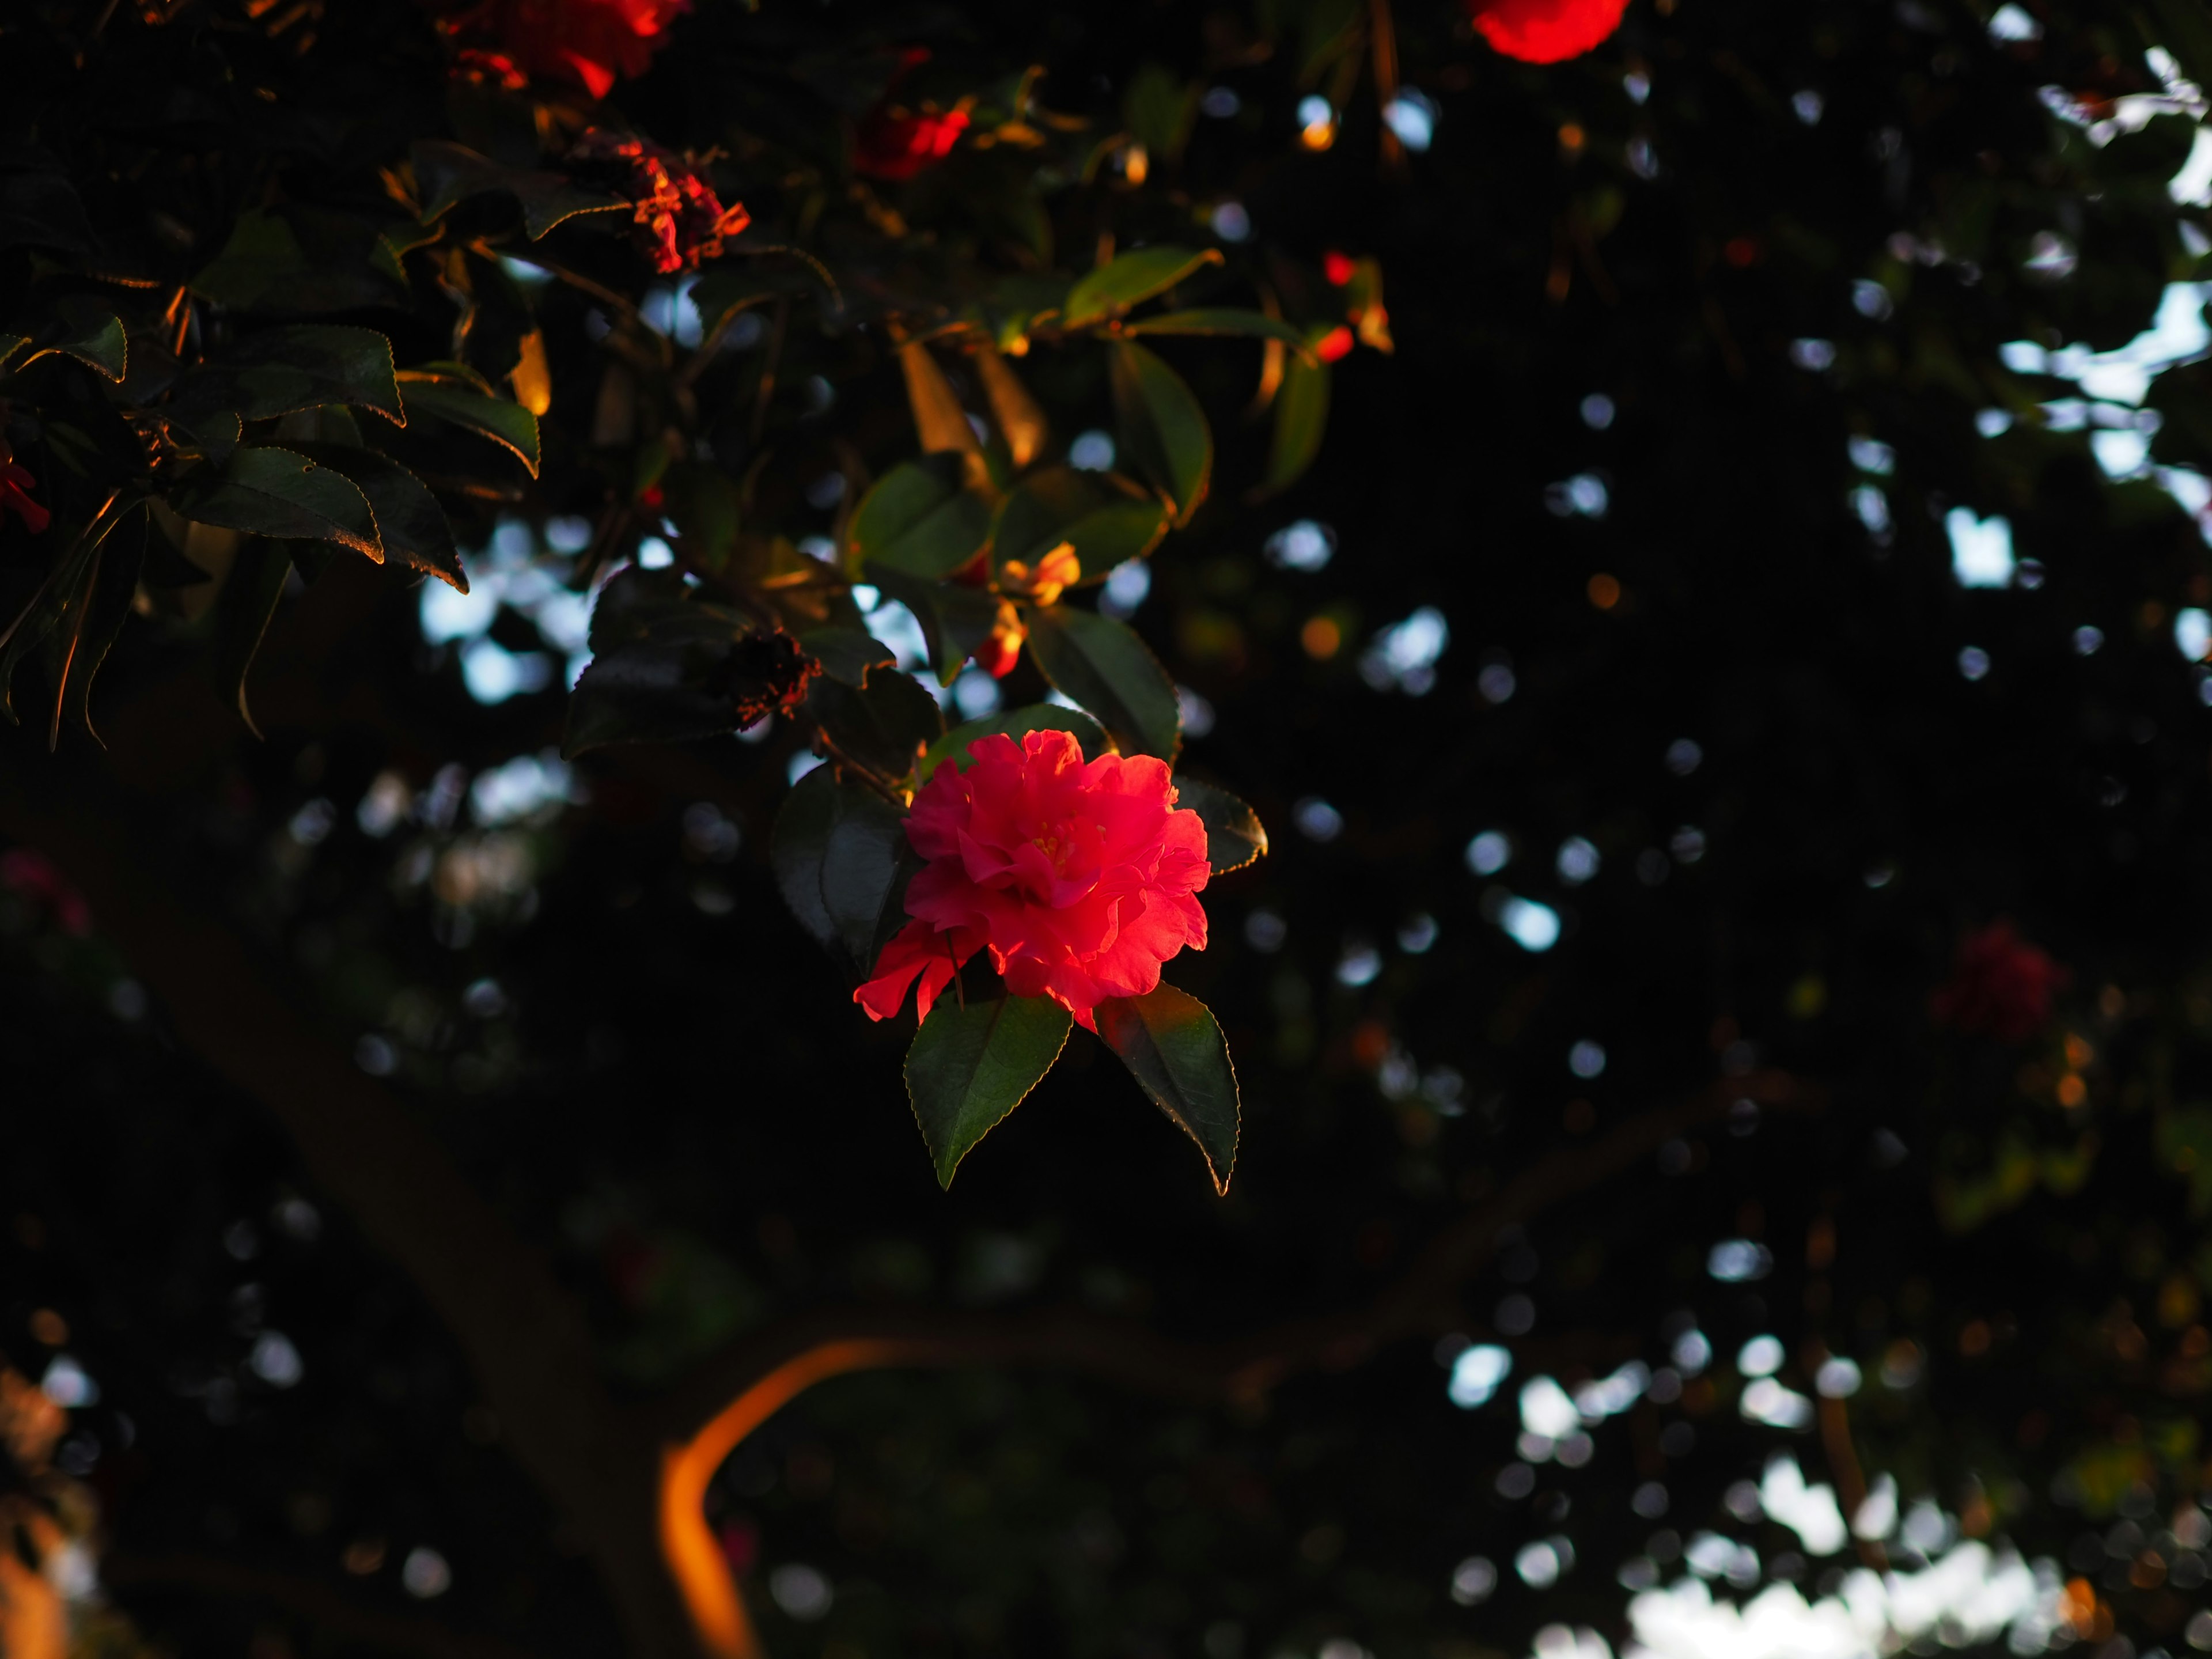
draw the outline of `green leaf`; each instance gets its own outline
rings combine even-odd
[[[91,719],[90,701],[95,679],[132,611],[133,601],[152,534],[148,515],[141,511],[135,526],[119,529],[106,547],[78,630],[77,642],[64,689],[65,713],[98,741]]]
[[[950,989],[939,996],[909,1048],[904,1069],[911,1103],[941,1185],[948,1188],[964,1155],[1028,1096],[1053,1065],[1064,1048],[1072,1022],[1066,1009],[1048,999],[1006,997],[963,1006]]]
[[[300,445],[300,452],[318,464],[343,475],[358,487],[369,503],[386,558],[442,581],[463,594],[470,590],[448,520],[434,495],[409,469],[379,453],[364,448],[320,443]]]
[[[467,197],[499,190],[513,197],[520,206],[527,234],[534,241],[568,218],[585,214],[630,210],[630,203],[581,186],[562,174],[511,168],[461,144],[445,140],[423,138],[410,145],[410,154],[422,196],[422,219],[434,220]]]
[[[1043,555],[1064,543],[1073,545],[1085,581],[1102,580],[1116,565],[1149,553],[1166,533],[1170,519],[1158,499],[1133,483],[1063,466],[1044,468],[1025,478],[1002,502],[992,532],[993,562],[1000,568],[1012,558],[1034,568]]]
[[[606,584],[595,605],[588,640],[594,654],[571,695],[563,738],[565,756],[617,742],[672,742],[730,732],[771,712],[793,707],[813,665],[797,641],[779,629],[761,628],[746,614],[703,599],[685,586],[678,572],[629,569]]]
[[[899,883],[901,859],[908,846],[902,814],[881,797],[858,783],[842,781],[838,789],[839,806],[824,845],[818,879],[825,911],[856,969],[864,974],[872,967],[881,936],[884,915]],[[834,771],[826,765],[817,771]]]
[[[172,505],[187,519],[270,538],[333,541],[382,562],[384,551],[374,512],[362,489],[344,476],[287,449],[255,447],[237,452],[216,479],[187,491]]]
[[[64,355],[85,364],[112,382],[120,383],[127,374],[128,342],[124,325],[112,310],[96,300],[80,295],[65,297],[57,306],[61,325],[58,337],[25,359],[21,368],[48,356]]]
[[[1179,158],[1186,145],[1198,112],[1201,88],[1196,82],[1186,82],[1158,64],[1144,64],[1131,78],[1123,98],[1123,118],[1130,134],[1156,156],[1166,161]]]
[[[763,303],[818,293],[836,296],[815,266],[801,261],[770,265],[757,258],[740,264],[725,264],[705,274],[690,290],[690,298],[702,320],[702,349],[718,337],[741,311]]]
[[[907,777],[927,747],[943,734],[942,714],[934,696],[908,675],[888,665],[869,669],[858,690],[826,676],[817,677],[809,691],[806,708],[837,751],[831,757],[864,766],[892,785]]]
[[[1161,244],[1125,252],[1081,278],[1068,293],[1060,321],[1061,328],[1071,331],[1108,320],[1179,283],[1206,266],[1223,264],[1223,256],[1217,249],[1194,250]]]
[[[229,347],[182,379],[174,397],[177,409],[187,416],[202,410],[228,410],[248,420],[271,418],[330,404],[369,408],[399,425],[405,419],[387,337],[374,329],[337,325],[296,325],[264,329]]]
[[[872,563],[933,580],[963,568],[982,551],[990,536],[992,510],[982,496],[962,487],[962,458],[947,454],[893,466],[870,489],[856,507],[847,531],[848,568],[864,571]]]
[[[1187,524],[1207,492],[1213,458],[1213,441],[1204,412],[1188,385],[1163,361],[1143,346],[1120,340],[1110,348],[1109,378],[1124,448],[1173,507],[1177,526]]]
[[[1277,394],[1265,487],[1271,491],[1283,489],[1301,477],[1317,454],[1325,432],[1330,395],[1330,369],[1324,363],[1291,361],[1285,363],[1284,379]]]
[[[979,739],[995,734],[1006,734],[1018,744],[1031,731],[1065,730],[1076,737],[1086,762],[1109,750],[1106,732],[1085,714],[1052,704],[1036,704],[966,722],[948,731],[926,750],[916,769],[916,787],[927,783],[932,774],[947,763],[963,771],[975,762],[969,750]]]
[[[802,925],[822,944],[839,953],[861,977],[872,970],[884,939],[906,920],[903,902],[905,879],[919,864],[908,846],[902,813],[874,792],[825,764],[803,775],[777,817],[770,856],[780,890]]]
[[[713,463],[686,460],[672,465],[660,480],[665,514],[677,526],[688,555],[712,570],[721,571],[735,550],[739,527],[739,495],[737,483]]]
[[[1180,714],[1173,683],[1140,638],[1119,620],[1070,607],[1056,606],[1028,613],[1030,643],[1036,663],[1057,690],[1097,717],[1123,752],[1152,754],[1172,763],[1180,742]]]
[[[1246,867],[1265,855],[1269,848],[1267,836],[1255,813],[1245,802],[1218,787],[1179,774],[1175,779],[1179,806],[1198,812],[1207,833],[1207,855],[1212,874],[1219,875]]]
[[[261,735],[246,698],[246,680],[293,566],[289,549],[278,540],[252,539],[241,544],[217,599],[210,665],[217,690],[258,738]],[[246,451],[240,459],[265,452]]]
[[[190,281],[193,292],[231,309],[249,310],[256,308],[265,297],[302,277],[311,267],[291,225],[278,213],[266,210],[251,209],[240,213],[222,252]]]
[[[426,414],[471,429],[513,452],[532,477],[537,477],[541,459],[538,419],[520,404],[488,394],[477,377],[442,365],[440,368],[401,370],[398,374],[407,415]]]
[[[941,684],[950,685],[963,665],[991,634],[998,620],[1000,599],[987,589],[910,575],[896,566],[872,561],[864,574],[886,594],[908,608],[921,626],[928,653]]]
[[[820,662],[823,673],[856,689],[864,683],[868,669],[878,665],[896,663],[891,649],[862,629],[832,625],[806,630],[799,635],[801,647]]]
[[[1144,996],[1102,1001],[1093,1013],[1098,1034],[1120,1057],[1150,1098],[1196,1142],[1206,1158],[1218,1191],[1225,1194],[1233,1170],[1239,1137],[1239,1092],[1226,1042],[1213,1015],[1202,1002],[1164,982]]]
[[[804,775],[794,787],[778,814],[772,835],[771,862],[781,892],[799,923],[820,944],[829,947],[840,939],[839,928],[830,915],[821,889],[821,866],[844,789],[832,768],[824,764]]]
[[[1188,310],[1162,314],[1127,324],[1124,331],[1130,335],[1239,337],[1280,341],[1309,362],[1320,362],[1304,331],[1255,310],[1224,307]]]

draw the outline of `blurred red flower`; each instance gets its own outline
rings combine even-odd
[[[27,528],[34,534],[44,531],[50,521],[49,510],[34,500],[29,492],[35,487],[36,480],[28,470],[13,460],[0,461],[0,520],[10,510],[21,519]],[[5,454],[4,447],[0,447],[0,454]]]
[[[929,57],[927,48],[911,47],[902,54],[901,64],[883,98],[862,118],[857,137],[854,165],[860,173],[889,181],[907,180],[947,155],[970,123],[968,114],[961,109],[941,112],[908,106],[893,98],[900,80]]]
[[[1495,50],[1508,57],[1535,64],[1556,63],[1587,53],[1617,32],[1626,8],[1626,0],[1468,0],[1472,21]]]
[[[92,923],[89,910],[83,898],[44,854],[30,848],[16,847],[0,854],[0,886],[25,900],[45,907],[68,933],[78,935],[87,934]]]
[[[912,878],[906,901],[912,921],[884,947],[874,976],[854,994],[872,1019],[894,1017],[919,977],[918,1014],[923,1019],[964,961],[985,948],[1013,995],[1051,997],[1093,1030],[1093,1008],[1104,999],[1142,995],[1158,988],[1162,963],[1184,948],[1205,949],[1207,921],[1196,896],[1209,878],[1206,831],[1196,812],[1178,808],[1169,768],[1157,758],[1103,755],[1086,763],[1070,732],[1041,730],[1016,740],[1000,733],[969,744],[969,766],[940,765],[918,794],[906,826],[910,844],[928,863]]]
[[[637,228],[635,240],[658,270],[664,274],[696,268],[702,260],[720,256],[725,239],[744,230],[750,218],[742,204],[725,209],[712,188],[684,159],[642,140],[594,128],[584,134],[568,156],[571,168],[580,175],[633,201]]]
[[[1963,1033],[2016,1042],[2033,1036],[2050,1021],[2053,994],[2069,981],[2069,972],[2039,948],[2022,939],[2008,921],[2000,920],[1966,937],[1960,945],[1951,979],[1934,994],[1932,1006],[1936,1020]]]
[[[446,12],[440,25],[450,35],[489,38],[498,49],[497,55],[479,52],[471,55],[478,79],[488,66],[580,85],[594,98],[604,97],[617,78],[644,74],[674,17],[689,9],[690,0],[481,0]]]

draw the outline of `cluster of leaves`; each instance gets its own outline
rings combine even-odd
[[[1255,489],[1288,488],[1319,448],[1340,310],[1387,349],[1375,263],[1328,281],[1176,239],[1206,219],[1165,183],[1188,139],[1195,86],[1150,70],[1104,119],[1052,108],[1035,70],[973,58],[907,78],[920,57],[856,41],[809,99],[703,112],[716,148],[676,165],[751,215],[751,234],[685,251],[710,268],[672,287],[632,234],[648,212],[583,139],[637,117],[448,59],[427,17],[403,4],[321,21],[216,3],[82,18],[58,5],[23,30],[23,50],[96,111],[105,88],[172,78],[167,112],[131,124],[78,112],[22,125],[0,152],[0,410],[52,514],[42,530],[1,529],[15,582],[0,635],[0,708],[34,697],[52,745],[70,718],[90,728],[94,680],[135,612],[204,653],[218,689],[251,724],[246,677],[283,593],[353,555],[468,590],[463,556],[496,512],[582,515],[593,531],[571,579],[598,586],[588,665],[570,703],[565,750],[725,735],[780,712],[806,726],[831,770],[797,797],[780,856],[798,914],[860,971],[902,910],[901,808],[933,763],[982,733],[1060,720],[1042,704],[948,734],[935,696],[975,659],[1005,675],[1024,647],[1046,688],[1087,714],[1087,746],[1176,761],[1182,720],[1175,684],[1137,633],[1084,598],[1199,514],[1214,484],[1217,447],[1205,404],[1156,343],[1206,335],[1257,341],[1273,434]],[[972,143],[969,220],[918,235],[892,199],[865,183],[871,105],[896,85],[902,100],[957,107]],[[1212,1016],[1163,1003],[1115,1040],[1153,1096],[1194,1130],[1224,1182],[1234,1147],[1235,1090]],[[941,1171],[1021,1097],[1059,1048],[1041,1024],[1031,1040],[994,1025],[915,1093]],[[1215,870],[1233,870],[1265,846],[1250,810],[1194,779],[1181,785],[1213,831]],[[909,675],[854,599],[862,583],[918,620],[930,660]],[[1125,471],[1073,465],[1056,431],[1087,418],[1103,392]],[[1351,9],[1304,20],[1313,75],[1358,67]],[[338,139],[317,109],[357,100],[368,73],[381,76],[375,123]],[[792,473],[828,456],[837,507],[826,535]],[[1092,226],[1093,266],[1069,273],[1054,254],[1055,219]],[[1188,1083],[1158,1033],[1203,1027],[1206,1080]],[[757,43],[733,15],[699,20],[708,59]],[[876,470],[867,452],[899,448],[886,413],[903,402],[920,453]],[[240,118],[219,89],[244,86],[267,112]],[[126,200],[89,187],[104,173],[142,181]],[[674,568],[633,562],[658,537]],[[987,1018],[962,998],[936,1024]],[[191,188],[212,167],[222,191]]]

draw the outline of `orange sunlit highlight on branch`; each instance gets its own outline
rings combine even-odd
[[[908,1345],[885,1340],[852,1340],[811,1349],[775,1370],[738,1396],[684,1445],[663,1448],[659,1525],[663,1553],[704,1650],[714,1659],[762,1659],[764,1651],[741,1599],[732,1571],[706,1522],[704,1503],[711,1477],[738,1444],[791,1400],[818,1382],[845,1373],[896,1364]]]

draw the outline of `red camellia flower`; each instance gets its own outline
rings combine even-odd
[[[936,111],[913,108],[895,100],[891,93],[910,70],[929,58],[927,48],[914,47],[907,49],[884,99],[867,112],[860,123],[855,150],[855,167],[863,174],[890,181],[907,180],[949,154],[970,122],[965,110]]]
[[[6,457],[5,444],[0,444],[0,520],[12,510],[33,533],[43,532],[50,520],[50,512],[28,493],[35,487],[35,477],[26,468]]]
[[[2015,1042],[2033,1036],[2050,1020],[2053,993],[2065,985],[2071,975],[2045,952],[2020,938],[2009,922],[1999,921],[1967,937],[1960,945],[1952,979],[1933,995],[1933,1012],[1938,1021],[1964,1033]]]
[[[642,140],[594,128],[582,135],[568,158],[573,171],[634,202],[639,246],[663,275],[697,267],[702,260],[720,255],[724,239],[742,232],[750,222],[750,215],[741,203],[725,210],[714,191],[684,159]]]
[[[448,34],[489,37],[506,61],[525,74],[579,84],[594,98],[604,97],[617,78],[643,74],[674,17],[689,9],[690,0],[482,0],[446,12],[440,25]]]
[[[912,920],[885,945],[872,977],[854,997],[875,1020],[896,1016],[918,977],[918,1014],[924,1019],[961,964],[984,948],[1012,994],[1055,1000],[1089,1029],[1100,1000],[1146,994],[1159,985],[1161,964],[1185,947],[1205,948],[1207,921],[1196,896],[1209,877],[1205,828],[1195,811],[1177,809],[1169,768],[1158,759],[1106,755],[1085,763],[1073,736],[1063,731],[1036,731],[1021,738],[994,734],[969,744],[969,766],[940,765],[916,796],[906,828],[910,844],[929,863],[912,878],[906,902]]]
[[[1469,10],[1475,27],[1496,50],[1506,56],[1530,63],[1551,64],[1583,55],[1598,46],[1618,29],[1626,8],[1626,0],[1470,0]]]

